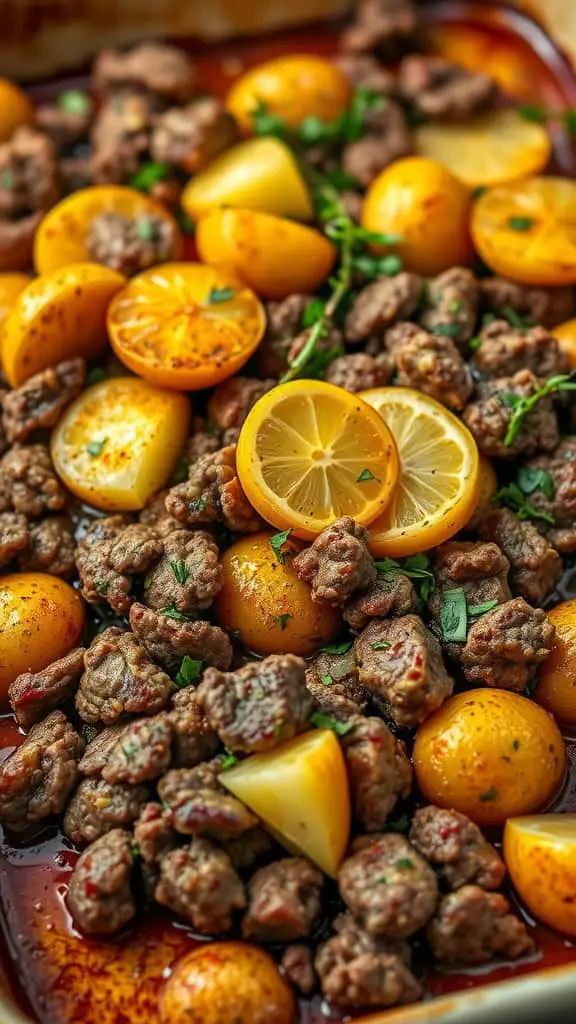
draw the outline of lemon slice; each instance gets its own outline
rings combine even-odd
[[[576,937],[576,903],[573,898],[576,891],[576,814],[546,814],[509,819],[506,825],[504,839],[504,856],[511,879],[519,895],[536,917],[552,927]]]
[[[321,381],[298,380],[275,387],[256,403],[243,425],[237,446],[237,465],[240,481],[251,503],[264,519],[279,528],[291,528],[296,536],[310,540],[341,516],[349,515],[361,523],[369,523],[383,511],[391,498],[398,474],[398,457],[391,433],[379,415],[358,397],[336,386]]]
[[[463,122],[423,124],[415,133],[415,144],[416,152],[441,163],[458,178],[471,188],[510,182],[541,171],[549,161],[551,150],[551,142],[547,131],[539,124],[527,121],[512,108],[495,110]]]
[[[387,387],[364,391],[360,397],[377,411],[389,428],[396,443],[400,460],[400,474],[397,486],[386,510],[370,527],[372,552],[378,555],[401,557],[424,551],[447,540],[466,524],[474,510],[478,495],[479,458],[475,440],[461,421],[435,400],[418,391],[400,387]]]

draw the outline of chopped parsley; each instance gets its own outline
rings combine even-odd
[[[485,614],[495,608],[498,604],[498,600],[495,599],[487,601],[478,605],[468,606],[467,611],[469,617],[477,617]]]
[[[480,802],[484,803],[494,801],[498,796],[498,792],[494,786],[490,786],[488,790],[481,794],[479,798]]]
[[[188,509],[190,513],[197,513],[201,512],[205,510],[207,506],[207,500],[200,496],[192,499],[188,503]]]
[[[287,130],[284,119],[278,115],[269,113],[267,104],[259,98],[255,107],[250,112],[254,134],[261,136],[272,136],[284,138]]]
[[[277,560],[280,564],[285,564],[287,553],[282,550],[289,538],[291,533],[291,529],[288,529],[275,534],[269,539],[269,543],[275,555]]]
[[[400,858],[395,862],[397,867],[403,869],[414,869],[414,863],[410,858],[404,857]]]
[[[440,615],[441,626],[444,640],[454,642],[465,642],[467,637],[467,606],[465,593],[462,588],[455,588],[444,592]]]
[[[94,367],[88,374],[86,380],[87,385],[90,386],[101,382],[107,379],[108,375],[105,369],[101,367]]]
[[[386,641],[376,641],[370,644],[370,650],[378,650],[389,649],[392,645],[391,641]]]
[[[557,392],[576,390],[576,382],[573,374],[560,374],[551,377],[529,397],[524,397],[512,392],[504,392],[500,394],[501,401],[511,409],[512,413],[504,440],[504,446],[510,446],[515,441],[524,424],[525,419],[541,399]]]
[[[221,765],[222,771],[227,771],[238,763],[238,757],[231,752],[227,751]]]
[[[389,832],[403,833],[407,832],[410,826],[410,821],[407,815],[405,814],[386,822],[385,831]]]
[[[502,314],[507,321],[513,326],[522,331],[528,330],[535,325],[530,319],[521,317],[513,307],[509,306],[504,306],[501,311]]]
[[[234,289],[229,287],[225,287],[219,288],[215,287],[210,290],[208,297],[208,304],[216,304],[228,301],[233,298],[236,293]]]
[[[568,134],[572,136],[576,136],[576,110],[570,109],[562,111],[561,117],[563,125]]]
[[[108,439],[106,437],[98,441],[91,442],[86,446],[86,450],[90,456],[95,458],[100,456]]]
[[[81,90],[72,89],[63,91],[58,97],[57,104],[60,109],[66,113],[81,116],[89,114],[92,110],[93,106],[92,100],[88,94]]]
[[[439,336],[447,336],[453,338],[457,336],[460,332],[462,325],[457,323],[438,323],[432,329],[432,333]]]
[[[455,299],[449,303],[448,309],[449,313],[454,314],[460,312],[462,308],[462,304],[461,300]]]
[[[332,716],[318,712],[314,712],[310,718],[310,722],[315,728],[322,729],[330,729],[339,736],[343,736],[350,732],[353,726],[350,722],[342,722]]]
[[[170,561],[170,566],[177,582],[183,585],[189,580],[190,572],[185,563],[179,560]]]
[[[330,674],[320,675],[320,682],[325,686],[331,686],[334,682],[333,678]]]
[[[407,557],[403,562],[388,558],[374,562],[378,573],[384,579],[391,579],[397,575],[404,575],[415,581],[422,601],[427,602],[435,587],[435,577],[430,568],[431,562],[427,556],[422,553]]]
[[[291,613],[284,613],[275,617],[275,621],[279,627],[281,631],[285,630],[290,619],[293,617]]]
[[[367,468],[366,468],[361,471],[355,482],[359,483],[374,480],[381,482],[381,480]]]
[[[171,478],[170,483],[175,484],[182,483],[188,479],[189,469],[189,461],[185,456],[181,456],[178,460]]]
[[[534,218],[518,216],[510,216],[507,222],[509,228],[516,231],[521,232],[530,230],[534,224]]]
[[[133,840],[131,840],[130,845],[130,850],[131,856],[133,860],[137,860],[141,855],[139,845]]]
[[[96,580],[94,584],[94,588],[98,594],[102,596],[106,596],[109,588],[109,581],[105,580]]]
[[[525,494],[529,495],[539,491],[543,493],[548,499],[553,499],[555,491],[554,481],[551,475],[548,471],[541,469],[533,469],[526,467],[522,467],[518,472],[517,477],[517,481],[520,488]]]
[[[521,486],[515,482],[511,482],[498,490],[491,499],[491,503],[495,506],[499,507],[504,506],[509,508],[514,511],[518,518],[522,520],[531,519],[537,519],[548,523],[552,525],[556,524],[554,518],[550,513],[540,510],[530,502]]]
[[[354,643],[351,641],[345,641],[339,644],[330,644],[326,645],[320,649],[320,652],[337,655],[341,655],[350,651]]]
[[[481,347],[483,339],[479,334],[470,339],[469,345],[470,351],[475,352]]]
[[[513,748],[513,749],[517,751],[520,747],[520,742],[518,739],[514,739],[512,744]]]
[[[178,609],[172,604],[170,604],[160,609],[159,614],[162,614],[169,618],[180,621],[190,621],[190,616],[182,612]]]
[[[548,119],[549,113],[546,108],[535,104],[524,104],[517,107],[517,111],[520,116],[526,120],[536,123],[546,123]]]
[[[141,216],[135,219],[135,228],[138,238],[144,241],[150,241],[155,237],[156,229],[151,217],[147,216]]]
[[[197,682],[201,674],[203,663],[201,660],[192,659],[189,655],[184,655],[177,674],[174,679],[175,685],[180,689],[185,688]]]
[[[137,752],[137,745],[133,742],[127,741],[122,744],[122,751],[125,757],[128,762],[134,759],[134,757]]]
[[[168,164],[158,161],[150,161],[143,164],[134,175],[129,178],[128,185],[133,188],[142,191],[147,192],[157,183],[164,180],[170,176],[170,168]]]
[[[317,319],[323,315],[326,303],[322,299],[315,297],[308,302],[304,310],[302,318],[302,326],[304,329],[311,328]]]

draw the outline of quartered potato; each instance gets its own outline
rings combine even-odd
[[[518,894],[534,916],[551,927],[576,938],[576,907],[573,902],[576,889],[576,815],[567,813],[528,816],[510,819],[506,824],[504,836],[504,856],[511,880]]]
[[[51,451],[57,472],[70,491],[91,505],[109,511],[128,511],[142,508],[150,496],[166,484],[187,437],[191,414],[190,403],[184,395],[161,390],[138,378],[127,377],[110,379],[89,388],[70,406],[52,434]]]

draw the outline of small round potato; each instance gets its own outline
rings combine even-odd
[[[294,996],[269,955],[257,947],[242,942],[223,942],[204,945],[181,959],[177,964],[160,997],[160,1021],[164,1024],[293,1024],[295,1017],[295,1003]]]
[[[8,685],[20,674],[27,671],[37,672],[65,655],[78,644],[85,625],[85,608],[82,598],[69,584],[56,577],[41,573],[21,573],[2,577],[0,588],[0,703],[6,705]]]

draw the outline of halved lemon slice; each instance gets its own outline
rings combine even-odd
[[[348,515],[364,525],[375,519],[389,503],[398,475],[398,456],[391,432],[379,415],[356,395],[322,381],[298,380],[275,387],[256,403],[243,425],[237,446],[237,469],[242,486],[254,508],[270,523],[279,528],[291,528],[296,536],[310,540],[341,516]]]
[[[466,524],[474,510],[478,495],[479,457],[475,441],[461,421],[435,400],[418,391],[401,387],[385,387],[362,392],[360,397],[377,411],[389,428],[396,443],[400,460],[400,476],[392,498],[386,510],[370,527],[372,553],[379,555],[402,557],[424,551],[447,540]]]
[[[518,894],[535,916],[557,930],[576,937],[576,814],[546,814],[509,819],[506,824],[504,838],[504,857],[511,879]]]
[[[440,162],[458,178],[471,188],[494,185],[514,181],[543,170],[549,161],[551,150],[551,142],[547,131],[541,125],[524,119],[513,108],[505,108],[475,117],[464,122],[424,124],[415,131],[415,152]]]
[[[471,231],[476,250],[494,273],[504,275],[522,283],[550,286],[576,283],[576,183],[568,178],[547,176],[531,178],[513,185],[503,185],[487,190],[474,205],[471,222]]]

